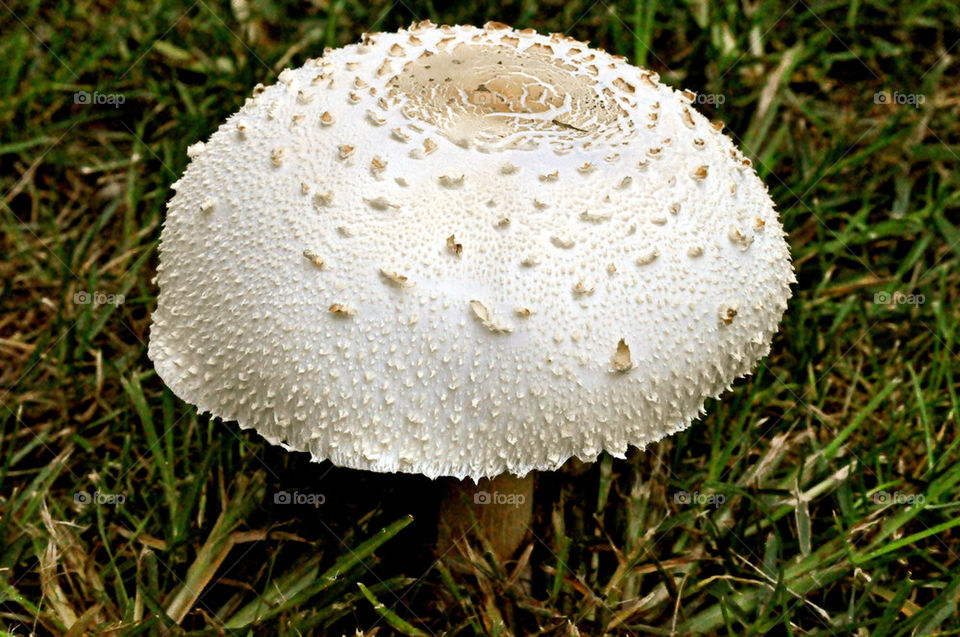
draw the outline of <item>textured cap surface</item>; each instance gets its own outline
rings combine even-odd
[[[159,374],[177,395],[204,411],[255,429],[267,439],[350,468],[473,477],[556,468],[573,455],[591,461],[603,449],[617,456],[684,428],[701,412],[705,398],[716,396],[767,353],[794,280],[784,233],[764,184],[732,142],[690,106],[694,95],[664,86],[653,73],[569,38],[512,30],[502,25],[439,27],[424,22],[401,32],[376,34],[281,74],[277,85],[262,88],[206,142],[190,147],[191,163],[175,189],[161,237],[158,306],[153,316],[149,353]]]

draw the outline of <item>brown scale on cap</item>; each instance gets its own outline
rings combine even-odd
[[[455,175],[457,176],[447,175],[442,175],[437,179],[441,185],[447,188],[459,188],[463,186],[465,179],[465,174]]]
[[[482,302],[478,300],[471,300],[469,304],[471,310],[478,321],[491,332],[498,333],[509,333],[513,331],[512,327],[493,316],[487,306]]]
[[[317,205],[322,206],[328,206],[332,204],[333,200],[333,191],[327,191],[322,193],[317,193],[314,197],[314,201]]]
[[[386,161],[378,157],[371,158],[371,172],[375,174],[380,174],[386,169],[387,165]]]
[[[613,367],[615,371],[621,373],[629,371],[632,367],[632,362],[630,349],[625,340],[621,338],[618,343],[616,349],[613,359]]]
[[[328,311],[335,316],[347,317],[356,315],[356,309],[351,306],[346,305],[342,303],[333,303],[328,307]]]
[[[384,268],[380,268],[380,273],[383,278],[394,286],[404,288],[408,288],[413,286],[413,283],[409,281],[407,276],[398,273],[392,270]]]
[[[637,265],[641,266],[645,266],[651,264],[659,257],[660,253],[657,248],[652,248],[643,252],[636,260]]]
[[[591,295],[596,291],[594,286],[581,280],[582,281],[577,281],[573,287],[573,293],[578,296]]]
[[[720,310],[720,320],[723,325],[730,325],[738,314],[738,310],[733,307],[722,307]]]
[[[461,257],[463,253],[463,246],[461,242],[457,242],[455,235],[451,234],[450,236],[446,238],[446,246],[449,252],[457,257]]]
[[[303,251],[303,256],[310,261],[319,268],[323,268],[324,262],[316,253],[308,249]]]

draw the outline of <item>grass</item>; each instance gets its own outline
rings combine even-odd
[[[0,623],[7,634],[221,635],[375,634],[705,634],[960,635],[960,451],[958,387],[960,260],[958,77],[960,6],[946,2],[683,3],[534,0],[499,4],[322,0],[298,6],[261,1],[174,3],[18,2],[0,1],[0,507]],[[532,533],[518,564],[495,564],[476,546],[474,574],[451,573],[431,555],[436,485],[419,477],[378,475],[339,469],[270,447],[255,435],[197,414],[163,387],[146,356],[157,242],[170,185],[186,166],[185,146],[210,134],[260,82],[272,83],[280,70],[374,29],[393,29],[418,17],[441,23],[500,21],[570,34],[649,65],[672,85],[703,94],[701,110],[724,121],[769,186],[789,235],[799,281],[770,356],[687,431],[621,461],[608,458],[539,476]],[[323,493],[323,505],[281,505],[282,492]],[[100,103],[75,103],[78,90]]]

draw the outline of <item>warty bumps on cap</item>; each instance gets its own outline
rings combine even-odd
[[[766,355],[795,281],[783,230],[763,182],[731,140],[693,108],[693,93],[669,89],[654,73],[568,37],[514,30],[501,24],[437,27],[425,21],[397,33],[365,34],[360,43],[332,50],[262,87],[205,142],[189,147],[190,164],[170,200],[160,248],[158,307],[153,315],[149,354],[160,376],[176,394],[202,411],[253,429],[270,441],[346,467],[475,478],[556,468],[572,456],[591,461],[603,450],[621,458],[630,445],[642,447],[686,427],[702,412],[705,398],[717,396]]]

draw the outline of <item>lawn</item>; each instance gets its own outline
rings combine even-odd
[[[960,267],[960,72],[960,5],[948,2],[638,2],[535,0],[456,4],[341,0],[126,3],[0,1],[0,628],[9,635],[302,635],[306,634],[675,635],[709,634],[960,635]],[[252,432],[198,413],[164,387],[147,355],[158,241],[171,186],[188,164],[187,146],[210,135],[260,84],[274,84],[280,71],[378,30],[392,30],[427,17],[438,24],[499,22],[572,35],[653,69],[671,86],[697,91],[700,112],[721,121],[769,187],[787,233],[798,281],[770,355],[685,431],[620,460],[605,456],[537,476],[533,524],[516,560],[500,563],[475,544],[470,572],[449,569],[433,552],[439,485],[425,478],[352,471],[274,447]],[[279,494],[323,494],[288,503]]]

